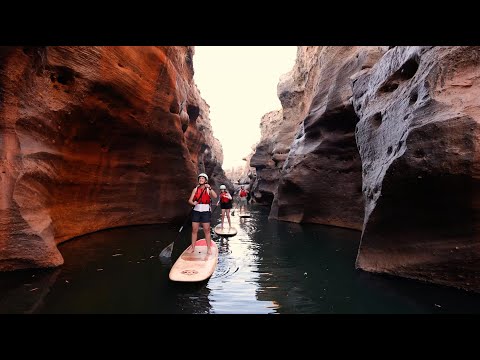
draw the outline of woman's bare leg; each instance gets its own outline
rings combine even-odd
[[[203,229],[204,231],[207,244],[207,254],[211,254],[211,240],[210,227],[210,223],[203,223]]]
[[[199,223],[197,222],[192,222],[192,236],[191,238],[192,240],[189,253],[193,253],[195,249],[195,245],[197,240],[197,236],[199,227]]]

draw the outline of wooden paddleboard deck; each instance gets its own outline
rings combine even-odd
[[[248,212],[244,212],[246,213],[239,213],[239,217],[249,217],[252,215]]]
[[[216,244],[212,239],[211,244],[211,250],[212,254],[207,254],[207,246],[205,238],[197,241],[194,253],[189,253],[190,247],[187,248],[180,256],[171,268],[169,275],[170,280],[182,282],[197,282],[202,281],[210,277],[215,270],[218,260],[218,249]]]
[[[233,236],[237,234],[237,231],[235,227],[231,227],[231,229],[230,230],[228,224],[229,223],[225,224],[224,225],[223,231],[221,228],[221,224],[219,224],[214,228],[214,232],[218,235],[225,237],[228,237]]]

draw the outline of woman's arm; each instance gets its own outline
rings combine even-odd
[[[213,197],[213,198],[217,198],[217,195],[215,191],[209,186],[208,191],[209,191],[209,195]]]

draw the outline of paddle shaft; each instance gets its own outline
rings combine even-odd
[[[233,217],[234,216],[236,215],[234,215],[236,210],[237,210],[238,206],[238,202],[237,200],[235,207],[232,212]]]

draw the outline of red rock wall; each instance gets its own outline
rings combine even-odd
[[[188,209],[187,199],[196,181],[199,165],[203,158],[200,148],[213,145],[208,143],[209,129],[202,129],[198,123],[208,123],[208,114],[202,114],[203,103],[193,82],[193,47],[12,47],[0,49],[0,237],[0,270],[56,266],[64,262],[56,247],[58,243],[86,233],[118,226],[167,222],[183,217]],[[221,158],[221,147],[215,159]]]

